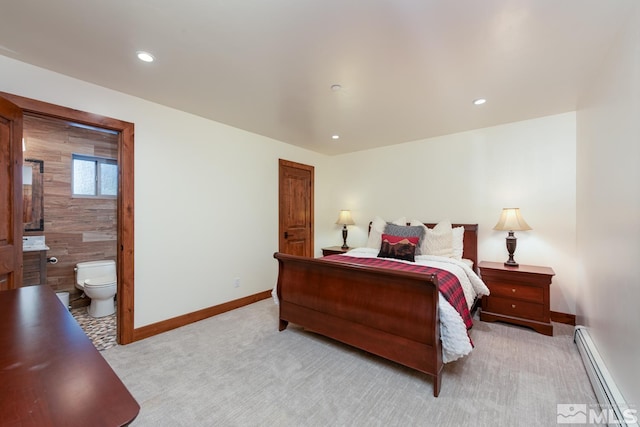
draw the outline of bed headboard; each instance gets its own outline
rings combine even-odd
[[[463,258],[474,261],[473,270],[477,273],[478,259],[478,246],[477,242],[478,234],[478,224],[452,224],[452,227],[464,227],[463,244]],[[433,223],[423,222],[423,224],[429,228],[433,228],[438,223]],[[369,224],[369,232],[371,228],[371,221]]]

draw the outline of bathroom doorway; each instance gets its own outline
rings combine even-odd
[[[103,309],[100,316],[95,318],[87,313],[89,305],[96,306],[97,302],[76,284],[75,265],[92,261],[115,261],[117,250],[117,158],[119,134],[115,131],[83,125],[55,118],[25,113],[23,117],[22,147],[23,153],[23,170],[29,170],[30,181],[23,178],[23,211],[24,235],[26,239],[44,243],[45,251],[24,247],[23,254],[23,286],[46,284],[68,302],[73,316],[98,349],[103,351],[116,343],[117,313]],[[114,283],[112,296],[109,300],[112,308],[118,291]]]
[[[39,169],[38,175],[42,183],[40,191],[29,191],[31,187],[36,188],[34,179],[28,185],[23,181],[23,200],[24,236],[40,236],[45,239],[46,256],[49,261],[41,273],[39,251],[25,251],[23,255],[23,286],[38,284],[47,284],[56,292],[69,292],[71,309],[88,305],[89,299],[82,296],[83,292],[75,286],[74,267],[81,262],[116,259],[117,247],[117,170],[118,132],[99,128],[90,127],[55,118],[25,113],[23,117],[23,168]],[[33,217],[39,217],[39,221],[34,221]]]
[[[71,123],[89,128],[106,130],[116,135],[117,145],[118,182],[115,206],[116,224],[116,234],[114,247],[118,278],[117,301],[117,342],[122,345],[134,341],[134,331],[133,316],[134,302],[133,247],[133,209],[134,205],[133,190],[133,145],[134,125],[131,123],[67,108],[10,94],[0,92],[0,96],[19,106],[22,110],[24,115],[49,119],[59,120],[67,124]],[[46,211],[45,213],[45,233],[46,231]],[[47,162],[44,157],[45,167]]]

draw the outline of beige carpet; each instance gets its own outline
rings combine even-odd
[[[434,399],[430,377],[349,347],[304,331],[292,325],[282,333],[277,330],[277,307],[270,299],[126,346],[117,346],[101,352],[141,405],[141,411],[133,426],[508,426],[556,426],[557,404],[577,403],[592,404],[596,401],[572,337],[572,327],[555,323],[554,337],[545,336],[528,329],[497,323],[485,323],[476,319],[471,334],[476,347],[472,354],[461,360],[445,366],[440,396]]]

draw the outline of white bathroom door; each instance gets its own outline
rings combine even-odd
[[[0,97],[0,290],[14,289],[22,285],[22,147],[22,110],[12,103]]]

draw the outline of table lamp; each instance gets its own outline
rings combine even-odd
[[[502,231],[508,231],[508,235],[506,238],[506,246],[509,254],[509,258],[503,265],[517,268],[519,264],[514,259],[514,255],[517,243],[517,239],[514,235],[514,231],[522,231],[531,230],[531,228],[524,220],[520,212],[519,208],[503,208],[500,218],[498,222],[492,229]]]
[[[343,240],[343,244],[342,249],[348,249],[347,240],[347,233],[348,235],[347,225],[353,225],[355,224],[351,216],[350,210],[340,210],[339,217],[335,224],[343,225],[342,234]]]

